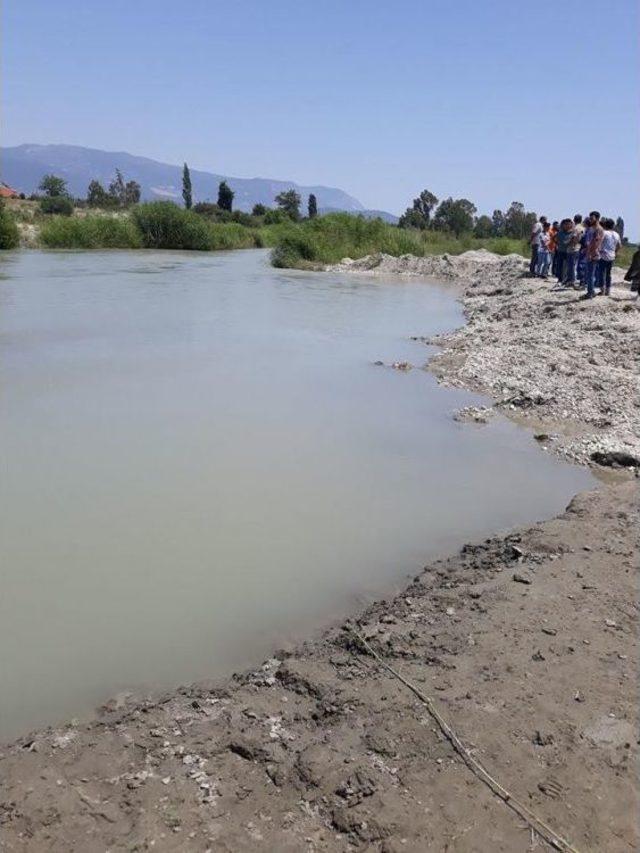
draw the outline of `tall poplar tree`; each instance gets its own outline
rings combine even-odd
[[[187,163],[185,162],[183,167],[182,184],[182,193],[184,204],[186,209],[191,209],[193,203],[192,190],[192,186],[189,169]]]

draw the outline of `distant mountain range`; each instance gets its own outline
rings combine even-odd
[[[0,148],[0,178],[15,189],[28,195],[36,191],[42,176],[47,173],[53,173],[65,179],[70,193],[77,197],[85,197],[90,180],[96,179],[107,186],[113,178],[117,168],[121,170],[126,180],[136,180],[141,186],[143,200],[166,199],[182,202],[182,166],[168,164],[122,152],[111,152],[71,145],[48,145],[24,144],[14,147]],[[195,201],[216,201],[219,181],[226,180],[235,193],[234,207],[249,212],[257,202],[273,207],[275,196],[282,191],[293,188],[302,196],[304,208],[309,193],[315,193],[320,210],[342,210],[369,216],[373,213],[394,219],[390,213],[367,211],[357,199],[338,188],[319,186],[302,186],[292,181],[263,178],[239,178],[190,169]]]

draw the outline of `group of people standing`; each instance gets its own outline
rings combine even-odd
[[[585,298],[595,298],[597,287],[599,294],[610,294],[612,267],[621,245],[621,239],[614,227],[614,220],[602,217],[598,211],[593,211],[584,219],[579,215],[550,223],[544,215],[534,224],[531,234],[531,256],[530,271],[531,275],[547,278],[550,274],[556,278],[559,284],[566,287],[586,288]]]

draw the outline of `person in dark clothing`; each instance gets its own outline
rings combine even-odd
[[[631,284],[631,291],[636,293],[636,299],[640,294],[640,249],[637,249],[632,258],[631,264],[623,279]]]
[[[554,259],[555,275],[559,284],[572,284],[575,279],[575,268],[572,276],[569,266],[569,252],[573,244],[574,238],[574,223],[570,218],[566,218],[561,221],[556,237],[556,251]]]

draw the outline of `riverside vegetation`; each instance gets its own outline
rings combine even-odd
[[[433,193],[424,189],[395,225],[349,213],[319,215],[315,195],[308,198],[306,218],[300,214],[302,199],[293,188],[276,196],[276,209],[257,204],[250,213],[233,209],[234,192],[224,180],[219,183],[217,203],[193,201],[188,164],[183,165],[183,208],[170,201],[140,202],[140,185],[126,180],[119,170],[107,189],[95,180],[90,183],[86,199],[70,199],[63,178],[45,174],[39,186],[42,194],[12,206],[14,211],[0,210],[0,248],[16,248],[23,234],[23,242],[53,249],[162,249],[206,251],[272,247],[271,264],[283,268],[315,269],[348,258],[358,258],[377,253],[398,256],[409,254],[419,257],[438,254],[456,255],[469,250],[484,248],[500,255],[529,253],[528,236],[537,215],[514,201],[505,213],[496,209],[491,217],[480,215],[470,200],[448,198],[440,202]],[[618,262],[623,265],[630,263],[632,246],[624,245]],[[622,237],[625,223],[619,217],[616,226]]]

